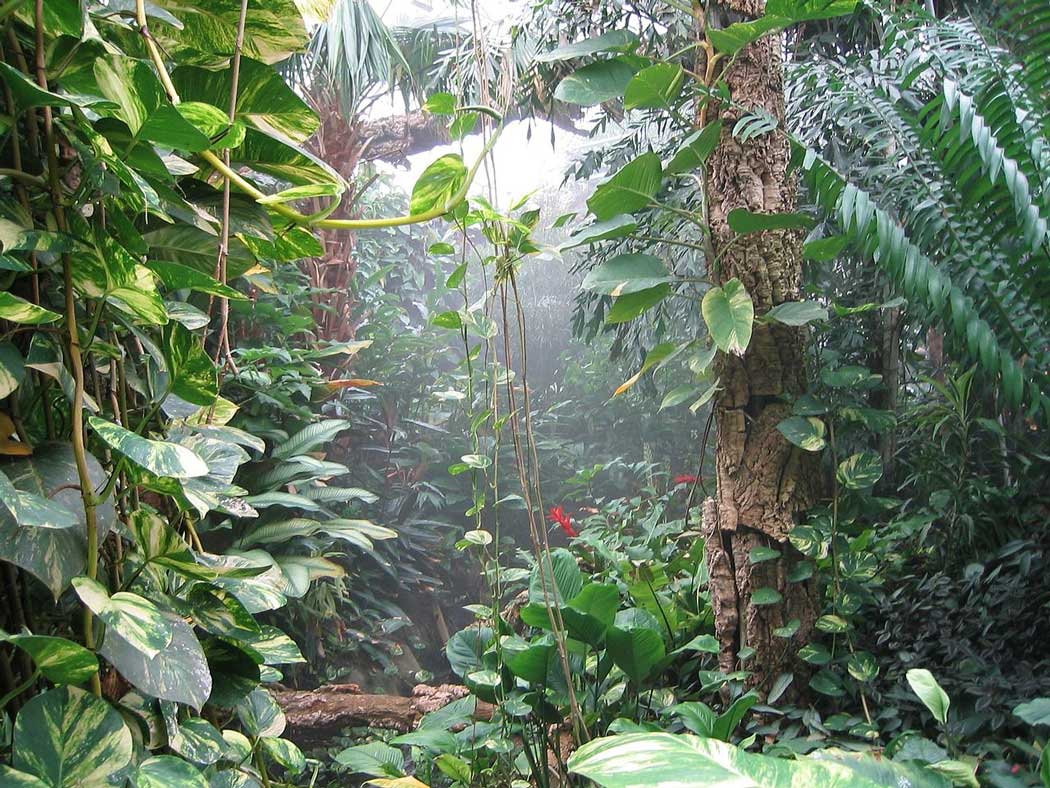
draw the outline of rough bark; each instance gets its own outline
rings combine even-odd
[[[343,728],[354,726],[366,726],[397,730],[403,732],[412,731],[423,716],[469,694],[465,687],[454,685],[443,685],[436,687],[417,684],[411,697],[361,694],[358,685],[326,685],[310,691],[283,690],[273,693],[286,716],[288,726],[285,735],[299,744],[321,743],[329,740]],[[477,719],[490,719],[495,707],[478,700],[475,715]]]
[[[408,165],[408,156],[450,143],[447,117],[433,115],[417,110],[406,114],[386,117],[362,122],[357,134],[363,145],[362,158],[366,160],[383,160],[395,164]]]
[[[794,663],[797,650],[809,636],[819,609],[813,582],[788,582],[788,575],[802,556],[787,542],[790,530],[819,497],[820,480],[817,456],[792,446],[776,428],[791,412],[790,400],[806,390],[804,357],[805,329],[773,323],[757,323],[744,356],[722,354],[719,364],[720,392],[715,401],[717,494],[704,505],[704,523],[716,630],[721,644],[720,665],[724,671],[736,670],[739,649],[750,646],[756,653],[747,664],[757,688],[768,689],[767,681]],[[711,157],[708,175],[708,209],[715,259],[708,274],[719,285],[735,277],[745,285],[759,316],[782,302],[798,300],[801,282],[801,235],[794,231],[771,231],[739,237],[728,227],[727,216],[735,207],[763,213],[791,212],[796,206],[796,183],[788,171],[791,149],[784,133],[783,38],[773,34],[747,47],[722,75],[736,103],[771,113],[780,122],[777,130],[742,143],[730,133],[741,111],[725,106],[714,108],[723,125],[722,139]],[[749,18],[761,15],[765,0],[728,0],[724,9]],[[779,604],[755,605],[751,597],[760,588],[773,588],[782,596]],[[759,546],[779,550],[781,558],[753,564],[749,554]],[[795,636],[777,638],[772,631],[795,620],[800,622]]]

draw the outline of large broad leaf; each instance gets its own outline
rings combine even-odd
[[[828,314],[826,309],[816,301],[794,301],[782,303],[771,309],[761,317],[765,320],[772,320],[789,326],[801,326],[811,322],[827,320]]]
[[[1050,698],[1042,697],[1017,705],[1012,712],[1028,724],[1033,726],[1037,725],[1050,726]]]
[[[826,446],[825,435],[826,429],[823,421],[814,417],[792,416],[782,421],[776,426],[785,438],[794,445],[807,451],[820,451]]]
[[[84,572],[86,550],[86,522],[79,490],[79,478],[71,444],[50,443],[36,447],[33,456],[1,464],[0,469],[16,489],[64,508],[75,516],[77,523],[73,528],[45,528],[19,525],[7,506],[0,506],[0,557],[24,569],[45,584],[57,598],[74,577]],[[110,500],[96,508],[99,544],[103,541],[115,519],[115,510]],[[95,458],[89,453],[86,458],[90,478],[97,489],[106,482],[106,474]]]
[[[626,109],[649,108],[670,109],[681,92],[684,79],[684,70],[680,64],[659,63],[641,70],[634,76],[625,89],[624,102]]]
[[[425,213],[432,210],[445,208],[454,195],[459,191],[467,177],[467,169],[461,157],[457,154],[448,154],[439,158],[428,166],[417,180],[413,187],[410,204],[410,212],[414,215]]]
[[[211,139],[182,116],[167,99],[157,76],[147,62],[118,55],[110,55],[96,59],[94,70],[96,82],[104,96],[118,105],[117,115],[128,127],[134,138],[149,141],[170,148],[194,152],[206,150],[211,146]]]
[[[238,86],[235,118],[261,131],[299,143],[305,142],[319,126],[319,120],[315,112],[290,88],[285,80],[270,66],[249,58],[242,58]],[[172,71],[172,79],[183,100],[200,101],[222,107],[228,107],[232,78],[230,69],[211,70],[190,66],[181,66]]]
[[[663,261],[654,256],[645,254],[621,254],[608,260],[588,273],[581,286],[585,289],[616,297],[648,290],[673,281]]]
[[[712,338],[717,346],[724,352],[743,355],[751,339],[754,319],[754,306],[743,284],[735,278],[725,283],[722,287],[712,287],[704,296],[701,307],[703,316]]]
[[[131,735],[119,713],[106,702],[85,691],[70,686],[48,691],[31,699],[19,713],[15,723],[13,765],[16,769],[33,775],[52,788],[103,788],[123,785],[133,752]]]
[[[458,675],[463,677],[484,667],[483,656],[495,637],[491,628],[472,626],[454,633],[446,645],[446,656],[453,671]]]
[[[170,11],[181,22],[181,28],[161,23],[151,24],[149,31],[165,45],[165,51],[193,50],[197,53],[212,53],[216,56],[232,55],[235,50],[241,0],[210,0],[206,3],[186,3],[181,0],[155,0],[151,5]],[[286,59],[290,55],[304,49],[309,40],[303,16],[294,0],[249,0],[243,46],[245,55],[267,63],[275,63]]]
[[[169,755],[159,755],[147,759],[140,764],[134,774],[133,781],[135,788],[208,788],[209,782],[196,767],[181,758]]]
[[[836,474],[837,481],[846,488],[856,490],[869,489],[882,477],[883,469],[881,457],[873,451],[866,450],[851,456],[839,464]]]
[[[638,685],[647,679],[666,654],[664,643],[660,634],[648,628],[634,628],[626,629],[613,625],[606,633],[606,648],[614,663]]]
[[[712,29],[708,31],[711,41],[719,51],[728,54],[734,54],[744,47],[769,33],[779,31],[803,21],[832,18],[852,13],[856,5],[856,0],[771,0],[766,4],[764,16],[748,22],[739,22],[722,29]]]
[[[17,490],[3,472],[0,472],[0,507],[6,507],[7,511],[21,527],[29,527],[61,529],[74,528],[79,524],[76,515],[64,506],[37,495]]]
[[[244,294],[219,282],[213,277],[194,268],[177,263],[160,261],[152,261],[148,267],[157,275],[167,288],[174,290],[187,289],[210,294],[233,300],[242,300],[248,298]]]
[[[797,788],[801,786],[819,786],[823,788],[885,788],[887,783],[866,777],[862,772],[831,761],[781,759],[749,753],[723,741],[689,735],[676,735],[665,733],[631,733],[623,735],[600,738],[585,744],[569,758],[569,771],[585,776],[604,788],[680,788],[684,786],[706,786],[710,788]],[[895,777],[891,785],[903,786],[913,784]]]
[[[551,604],[560,605],[577,596],[583,588],[583,575],[578,566],[574,555],[563,547],[550,551],[550,561],[544,555],[542,577],[539,563],[531,571],[529,590],[529,599],[531,603],[546,604],[548,597]]]
[[[743,208],[735,208],[729,212],[727,219],[730,229],[738,233],[745,234],[773,230],[802,229],[811,229],[814,223],[812,219],[805,214],[797,213],[768,214],[752,212]]]
[[[91,297],[105,299],[120,309],[153,324],[167,323],[168,318],[164,303],[157,290],[151,271],[138,263],[135,257],[112,239],[102,237],[94,247],[85,246],[83,251],[75,255],[73,270],[73,283],[78,292]]]
[[[106,636],[119,634],[130,646],[149,657],[154,656],[169,646],[172,640],[172,627],[170,621],[156,605],[139,595],[127,592],[118,592],[110,596],[106,588],[100,583],[87,577],[78,577],[73,580],[73,585],[79,597],[107,627]]]
[[[929,670],[923,669],[912,669],[907,672],[906,677],[911,688],[930,711],[938,722],[946,725],[950,703],[950,699]]]
[[[164,329],[164,353],[169,380],[170,392],[176,396],[195,405],[209,406],[214,403],[218,395],[218,371],[199,340],[185,327],[172,322]],[[204,474],[192,473],[186,476],[198,476]]]
[[[93,653],[77,643],[60,637],[36,635],[26,633],[9,635],[0,630],[0,641],[5,641],[20,648],[28,653],[43,676],[55,684],[82,684],[98,671],[98,661]]]
[[[40,88],[35,81],[20,71],[5,63],[0,62],[0,78],[11,91],[13,99],[18,109],[22,110],[42,106],[87,106],[103,104],[109,104],[109,100],[93,96],[87,96],[68,94],[59,94]]]
[[[702,167],[719,142],[722,129],[720,121],[713,121],[700,130],[693,133],[686,137],[681,146],[666,167],[666,173],[675,174],[694,171]]]
[[[654,153],[646,153],[629,162],[608,180],[598,186],[593,194],[587,201],[588,208],[598,221],[605,221],[622,214],[630,214],[648,207],[660,187],[663,173],[659,157]]]
[[[170,442],[147,439],[108,421],[92,416],[89,419],[89,426],[95,434],[114,449],[157,476],[176,478],[186,478],[205,475],[208,471],[208,467],[201,458],[186,448]]]
[[[287,723],[285,715],[270,692],[262,688],[256,688],[237,708],[237,713],[246,733],[256,737],[266,736],[277,737],[283,733]]]
[[[151,696],[188,705],[200,711],[212,692],[212,676],[200,644],[191,627],[178,616],[168,613],[161,613],[171,633],[170,644],[151,657],[122,636],[121,632],[113,629],[107,630],[99,651],[118,671],[123,677],[139,690]]]
[[[596,36],[591,37],[578,42],[562,45],[548,52],[537,54],[534,60],[538,62],[555,62],[610,51],[631,49],[639,42],[638,36],[633,32],[628,30],[611,30]]]
[[[555,90],[554,97],[563,102],[584,106],[592,106],[623,96],[628,84],[634,76],[636,69],[622,60],[612,59],[589,64],[578,69],[560,81]]]
[[[142,236],[150,248],[151,265],[156,260],[170,261],[191,268],[209,276],[214,272],[219,246],[219,235],[185,224],[179,224],[159,228]],[[228,279],[238,278],[258,263],[255,256],[239,238],[231,237],[228,252],[227,265]]]
[[[231,160],[234,165],[247,167],[257,172],[299,185],[335,183],[342,188],[346,185],[340,175],[326,163],[303,148],[295,145],[285,139],[248,127],[242,144],[231,151]]]
[[[606,323],[613,324],[627,322],[632,320],[661,303],[673,292],[670,284],[666,283],[657,286],[618,297],[606,317]]]

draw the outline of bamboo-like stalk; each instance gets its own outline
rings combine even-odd
[[[69,357],[74,379],[74,391],[71,412],[72,441],[85,517],[87,548],[85,574],[95,580],[98,574],[98,529],[93,485],[88,468],[83,416],[85,388],[85,377],[76,317],[76,303],[72,275],[72,261],[68,254],[62,254],[64,280],[66,321],[69,335]],[[54,211],[59,230],[65,233],[69,231],[58,174],[58,160],[51,107],[43,106],[44,137],[48,166],[48,179]],[[35,0],[36,45],[35,62],[37,83],[44,90],[48,90],[43,33],[43,0]],[[93,614],[88,606],[83,607],[83,634],[86,647],[93,650],[95,646]],[[92,689],[96,695],[101,695],[100,679],[97,673],[92,676]]]

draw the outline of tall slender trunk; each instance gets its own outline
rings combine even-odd
[[[715,401],[717,494],[703,505],[712,602],[721,649],[720,666],[726,672],[739,668],[737,653],[747,646],[756,652],[743,667],[752,671],[752,684],[767,691],[769,680],[795,665],[797,651],[808,638],[820,609],[814,580],[788,580],[802,556],[788,543],[788,534],[804,512],[818,500],[821,485],[818,455],[793,447],[777,429],[779,422],[791,415],[791,400],[806,390],[804,355],[806,330],[777,323],[756,323],[750,344],[743,356],[721,355],[719,376],[722,389]],[[723,105],[714,110],[723,125],[722,137],[709,162],[707,196],[714,257],[709,276],[718,285],[736,276],[745,286],[759,316],[782,302],[800,299],[802,237],[795,231],[771,231],[739,237],[728,227],[727,216],[736,207],[764,213],[791,212],[796,206],[796,183],[789,173],[790,147],[784,132],[783,37],[773,34],[743,49],[722,75],[735,102],[753,110],[764,110],[779,119],[778,129],[742,143],[731,134],[741,111]],[[722,9],[755,18],[763,13],[764,0],[726,0]],[[753,563],[752,552],[760,547],[777,549],[780,558]],[[755,604],[755,591],[773,588],[780,598],[764,592],[763,604]],[[775,629],[792,626],[798,620],[794,635],[774,634]]]

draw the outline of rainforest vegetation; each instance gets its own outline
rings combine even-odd
[[[483,0],[440,2],[327,0],[0,0],[0,787],[5,788],[192,788],[534,786],[1050,788],[1050,1],[1038,0]]]

